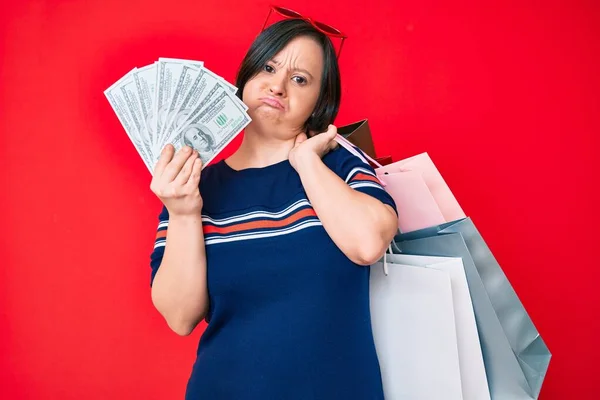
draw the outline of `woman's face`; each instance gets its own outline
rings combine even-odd
[[[267,63],[257,75],[246,83],[243,92],[243,100],[249,108],[248,112],[253,121],[261,131],[272,133],[283,139],[293,137],[303,131],[304,124],[313,111],[320,94],[321,78],[323,71],[323,57],[321,47],[312,39],[305,37],[299,37],[293,40]]]

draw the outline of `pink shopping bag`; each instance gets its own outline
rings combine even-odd
[[[357,150],[350,142],[339,134],[335,140],[350,152],[360,158],[366,163],[373,164],[378,177],[387,191],[395,200],[399,215],[399,229],[403,233],[425,228],[467,217],[427,153],[421,154],[383,166],[369,156]]]

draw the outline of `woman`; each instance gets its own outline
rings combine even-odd
[[[165,147],[157,164],[151,187],[163,203],[155,247],[151,257],[152,302],[174,332],[187,336],[203,318],[209,323],[198,345],[197,358],[187,385],[186,399],[383,399],[381,377],[370,325],[368,265],[379,259],[397,231],[397,216],[394,202],[379,184],[372,169],[342,147],[335,147],[336,128],[331,125],[339,109],[340,79],[334,49],[329,39],[303,20],[287,20],[272,25],[258,36],[242,63],[236,85],[252,119],[238,150],[230,157],[202,170],[198,155],[187,146],[175,154],[172,146]]]

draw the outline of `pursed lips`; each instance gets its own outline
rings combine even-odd
[[[259,100],[268,105],[279,109],[284,110],[285,107],[283,105],[281,101],[275,98],[271,97],[263,97],[259,99]]]

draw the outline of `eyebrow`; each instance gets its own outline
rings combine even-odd
[[[302,68],[293,68],[293,72],[294,71],[302,72],[306,74],[312,79],[313,79],[313,77],[311,73],[307,70]],[[276,59],[272,59],[272,62],[278,65],[281,65],[281,63],[280,61]]]

